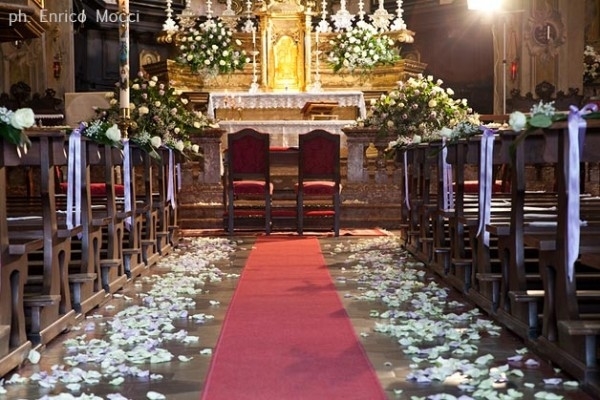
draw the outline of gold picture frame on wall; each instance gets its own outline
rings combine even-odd
[[[34,0],[32,1],[40,7],[40,8],[44,8],[44,0]]]

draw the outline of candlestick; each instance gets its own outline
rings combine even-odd
[[[364,20],[365,13],[364,8],[364,2],[363,0],[359,0],[359,5],[358,3],[359,8],[359,12],[358,13],[360,22]]]
[[[398,19],[401,20],[402,20],[403,16],[403,0],[397,0],[397,5],[396,14]]]
[[[119,44],[120,42],[119,59],[120,89],[120,96],[119,96],[121,112],[124,118],[129,118],[130,103],[129,80],[129,0],[119,0],[119,5],[118,10],[121,17],[120,20],[122,21],[119,26]]]
[[[258,93],[259,89],[257,73],[256,58],[258,52],[256,49],[256,30],[257,30],[256,26],[252,25],[251,32],[252,30],[252,42],[253,46],[252,57],[252,82],[249,89],[249,93]]]
[[[212,18],[212,0],[207,0],[206,2],[207,10],[206,14],[209,19]]]

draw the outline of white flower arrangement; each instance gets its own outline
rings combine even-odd
[[[200,112],[194,111],[189,108],[187,99],[183,97],[181,92],[158,80],[156,76],[148,77],[141,73],[130,82],[131,98],[130,108],[131,112],[130,123],[128,127],[128,136],[130,140],[156,158],[160,157],[156,150],[163,146],[173,149],[185,154],[190,153],[195,156],[198,152],[191,149],[190,134],[199,132],[204,129],[219,127],[212,120]],[[97,142],[117,147],[122,147],[121,131],[117,124],[120,120],[119,103],[115,100],[120,87],[116,85],[115,90],[106,94],[110,107],[106,109],[96,109],[96,117],[84,125],[83,135]]]
[[[442,87],[443,81],[432,76],[419,75],[415,77],[411,77],[404,82],[399,82],[397,87],[386,94],[382,94],[379,99],[372,100],[367,113],[367,118],[361,123],[365,126],[377,127],[383,136],[398,136],[389,147],[400,147],[438,139],[445,134],[452,138],[472,134],[479,125],[479,118],[468,105],[467,99],[454,99],[454,90]]]
[[[195,72],[204,72],[210,75],[223,74],[229,74],[237,70],[242,70],[249,61],[245,51],[241,49],[241,42],[238,40],[233,41],[233,31],[218,18],[210,18],[198,25],[181,32],[178,38],[180,42],[179,47],[180,54],[178,55],[177,60],[180,64],[187,65]]]
[[[529,116],[519,111],[512,112],[509,116],[509,125],[512,130],[518,132],[532,128],[545,128],[550,126],[554,122],[565,118],[565,114],[557,114],[553,101],[547,103],[540,101],[531,108]]]
[[[359,21],[355,27],[351,27],[340,33],[333,39],[329,42],[332,48],[328,55],[328,61],[334,72],[340,72],[346,70],[352,73],[366,74],[377,66],[384,65],[391,65],[400,59],[397,49],[394,46],[394,40],[385,35],[379,33],[375,27],[364,21]]]
[[[24,129],[32,127],[35,123],[35,116],[33,110],[30,108],[23,108],[12,111],[4,107],[0,107],[0,138],[1,138],[12,144],[20,146],[26,146],[30,143],[28,138],[23,132]]]
[[[584,67],[583,80],[586,84],[594,81],[600,77],[600,56],[594,47],[590,45],[586,45],[584,51]]]

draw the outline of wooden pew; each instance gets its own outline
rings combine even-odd
[[[111,294],[121,289],[125,284],[130,276],[128,268],[132,264],[131,260],[135,259],[136,253],[139,258],[139,249],[135,247],[131,248],[125,238],[124,219],[132,214],[123,210],[123,205],[118,202],[115,189],[117,170],[123,166],[123,154],[121,150],[108,145],[96,143],[88,140],[88,151],[91,168],[98,168],[103,171],[104,179],[104,196],[97,196],[91,197],[93,221],[105,221],[101,239],[101,256],[99,262],[100,285],[107,293]],[[135,246],[137,242],[133,241]]]
[[[43,239],[39,239],[15,241],[9,241],[8,232],[6,196],[6,190],[0,190],[0,197],[0,376],[4,375],[20,365],[26,360],[33,344],[27,339],[25,314],[22,302],[24,291],[24,286],[28,276],[27,253],[43,249]],[[13,145],[0,140],[0,188],[7,188],[5,153],[13,153],[17,150]]]
[[[423,260],[428,260],[427,247],[428,238],[427,240],[429,226],[426,215],[423,214],[425,204],[429,204],[430,197],[429,189],[429,185],[431,177],[430,172],[430,161],[427,156],[429,147],[427,144],[413,145],[403,150],[407,155],[409,162],[409,170],[407,174],[409,192],[408,197],[410,208],[407,221],[408,223],[406,246],[414,255]]]
[[[157,210],[158,218],[156,230],[157,246],[158,251],[162,255],[168,254],[176,243],[173,239],[176,237],[177,221],[176,215],[177,199],[176,170],[176,163],[181,161],[181,155],[178,151],[162,147],[159,151],[161,158],[155,171],[155,191],[153,201],[154,206]],[[169,188],[171,188],[173,198],[169,200]]]
[[[91,182],[91,167],[101,162],[100,153],[95,143],[82,138],[81,142],[80,163],[79,168],[82,180],[80,189],[81,193],[81,222],[83,230],[81,236],[73,239],[69,272],[69,278],[73,308],[79,313],[85,314],[108,299],[108,294],[102,285],[103,277],[103,264],[107,258],[101,259],[106,253],[103,237],[106,233],[110,222],[110,216],[94,214],[93,210],[94,206],[90,188]],[[63,203],[65,210],[68,205]]]
[[[65,132],[58,130],[36,130],[27,132],[32,144],[27,154],[22,154],[20,158],[16,153],[4,154],[4,166],[40,166],[40,192],[41,212],[43,226],[39,226],[39,221],[29,219],[19,224],[19,230],[9,228],[9,240],[43,239],[42,265],[36,269],[29,268],[28,279],[33,279],[37,274],[42,276],[41,282],[37,280],[27,287],[23,299],[27,316],[27,335],[34,344],[45,344],[55,337],[74,323],[76,314],[71,305],[71,298],[68,277],[68,269],[72,237],[82,232],[82,226],[77,226],[72,229],[59,225],[57,211],[54,172],[55,165],[64,165],[66,161],[64,150]],[[27,257],[31,258],[33,253],[29,253]]]
[[[109,213],[116,215],[115,226],[122,233],[122,241],[114,243],[113,250],[121,253],[125,273],[130,280],[138,276],[148,267],[143,258],[142,232],[143,226],[145,205],[137,201],[138,186],[136,182],[137,178],[137,171],[143,163],[143,151],[132,144],[128,150],[129,161],[129,193],[131,193],[131,202],[130,207],[126,207],[124,198],[117,199],[114,192],[115,178],[118,167],[122,175],[121,181],[126,183],[125,174],[125,156],[126,149],[117,154],[113,150],[104,148],[106,162],[105,167],[105,182],[111,190],[107,192],[109,196]],[[113,163],[108,163],[109,158]]]
[[[540,241],[540,234],[526,234],[524,240],[537,240],[545,246],[540,252],[540,269],[543,279],[543,321],[542,334],[533,341],[539,351],[552,357],[555,362],[577,378],[587,383],[594,381],[596,385],[600,380],[599,370],[593,358],[597,357],[598,348],[593,338],[600,332],[593,329],[594,323],[583,323],[590,318],[597,323],[600,319],[600,280],[579,280],[580,272],[576,264],[572,272],[574,276],[570,277],[569,272],[571,268],[568,256],[569,243],[573,238],[568,234],[569,212],[569,197],[581,195],[572,191],[567,180],[569,169],[568,156],[569,146],[579,146],[579,143],[570,143],[567,122],[560,122],[544,130],[544,153],[547,160],[557,163],[557,170],[563,172],[557,183],[558,193],[558,217],[553,239]],[[589,120],[582,153],[580,155],[580,162],[598,162],[599,157],[596,150],[600,144],[600,120]],[[591,222],[588,226],[582,226],[579,241],[579,257],[600,252],[600,223]],[[600,212],[589,213],[590,203],[580,203],[581,217],[600,220]],[[595,264],[593,257],[584,258],[590,267],[600,270],[600,265]],[[583,283],[591,289],[582,290]],[[592,303],[583,302],[587,299]],[[578,169],[576,174],[579,179]]]
[[[132,190],[135,195],[135,210],[134,215],[141,218],[141,224],[139,232],[141,236],[140,242],[142,254],[142,259],[146,266],[149,267],[156,264],[160,256],[157,246],[157,237],[156,233],[158,221],[158,212],[153,203],[153,173],[155,161],[150,154],[141,148],[132,144],[131,149],[132,171],[136,170],[141,171],[143,178],[143,190],[138,191],[136,186],[133,186]],[[134,181],[135,177],[132,177],[132,185],[136,184]],[[131,173],[135,176],[135,171]]]

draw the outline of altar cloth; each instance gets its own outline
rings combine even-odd
[[[297,93],[281,92],[262,92],[258,93],[240,92],[210,92],[207,107],[207,115],[211,118],[215,118],[217,109],[229,109],[233,108],[246,109],[268,109],[283,108],[302,109],[307,102],[313,102],[334,101],[339,103],[339,107],[357,107],[358,111],[358,115],[362,118],[366,118],[366,107],[364,98],[364,94],[360,91],[326,91],[322,92],[301,92]]]

